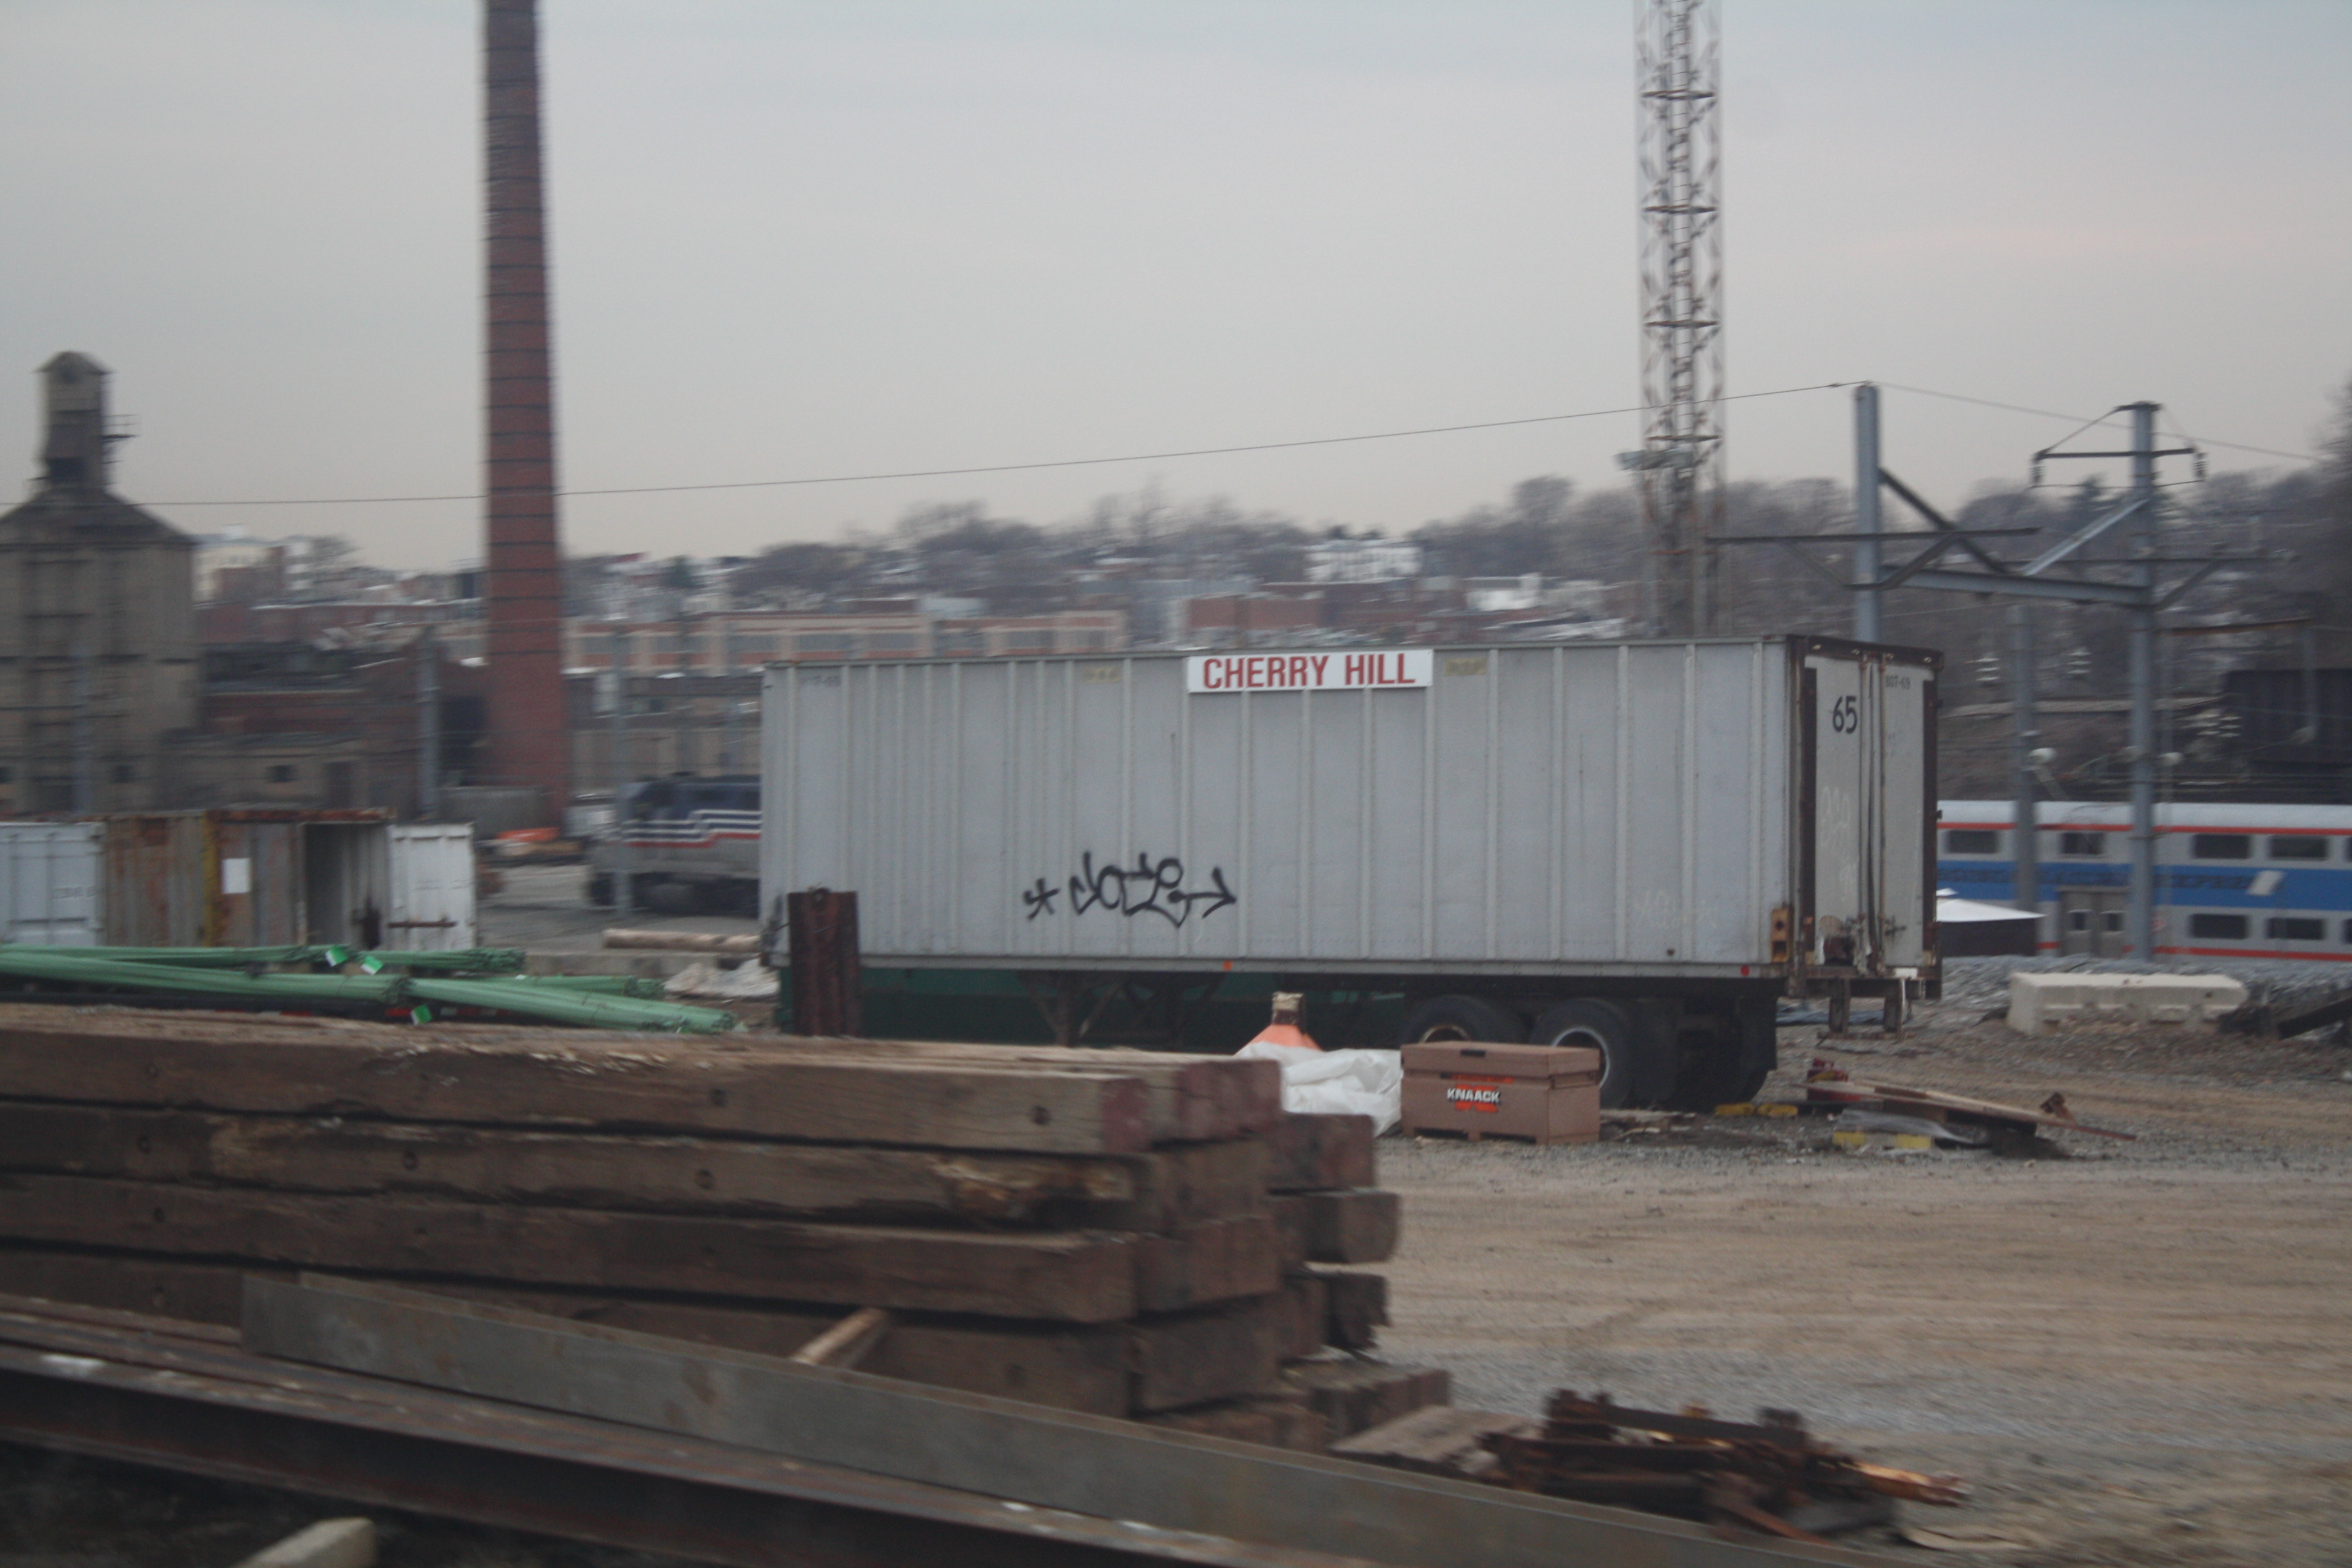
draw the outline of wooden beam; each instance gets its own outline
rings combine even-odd
[[[1270,1189],[1280,1192],[1370,1187],[1376,1185],[1376,1135],[1372,1120],[1367,1116],[1286,1113],[1268,1133]]]
[[[402,1197],[302,1195],[66,1176],[18,1175],[0,1185],[0,1236],[31,1240],[387,1273],[688,1293],[1081,1322],[1125,1320],[1138,1311],[1141,1250],[1137,1238],[1100,1233],[984,1234],[690,1215],[626,1214],[525,1205],[488,1205]],[[1213,1248],[1150,1260],[1155,1304],[1177,1307],[1263,1292],[1273,1285],[1234,1288],[1234,1271]]]
[[[871,1352],[861,1370],[882,1376],[1089,1414],[1117,1416],[1129,1411],[1129,1323],[1076,1325],[898,1315],[893,1331]],[[235,1325],[239,1320],[244,1279],[249,1276],[291,1282],[298,1270],[286,1265],[226,1265],[143,1254],[38,1249],[0,1247],[0,1292],[166,1316],[196,1323]],[[686,1300],[542,1287],[441,1280],[425,1287],[430,1292],[732,1350],[786,1357],[838,1319],[838,1311],[806,1306]]]
[[[1139,1319],[1129,1326],[1129,1356],[1132,1408],[1139,1412],[1162,1411],[1260,1394],[1275,1385],[1279,1372],[1282,1321],[1276,1308],[1280,1297],[1265,1297],[1225,1308],[1181,1315]]]
[[[1380,1189],[1359,1190],[1299,1194],[1288,1200],[1297,1205],[1303,1219],[1307,1256],[1310,1260],[1337,1263],[1381,1262],[1393,1255],[1401,1229],[1401,1200],[1397,1193]]]
[[[0,1169],[174,1182],[197,1181],[319,1193],[416,1193],[500,1202],[524,1198],[589,1207],[889,1219],[961,1217],[1024,1222],[1055,1203],[1082,1204],[1087,1224],[1121,1216],[1214,1217],[1239,1201],[1223,1189],[1243,1181],[1263,1155],[1218,1158],[1191,1148],[1142,1156],[1047,1155],[785,1143],[670,1136],[530,1131],[448,1124],[140,1109],[0,1100]],[[1198,1145],[1201,1152],[1251,1146]]]
[[[811,1039],[795,1037],[762,1037],[745,1043],[749,1049],[782,1057],[815,1057],[824,1060],[938,1064],[1018,1070],[1089,1071],[1139,1078],[1150,1088],[1149,1116],[1154,1142],[1224,1140],[1263,1134],[1282,1121],[1279,1064],[1259,1060],[1112,1048],[984,1045],[959,1042]]]
[[[1378,1328],[1389,1322],[1387,1281],[1384,1276],[1366,1272],[1327,1270],[1318,1272],[1327,1287],[1329,1316],[1325,1330],[1328,1344],[1349,1350],[1368,1350],[1376,1343]]]
[[[1139,1310],[1147,1312],[1169,1312],[1231,1300],[1270,1294],[1278,1289],[1283,1272],[1280,1236],[1269,1216],[1259,1215],[1209,1221],[1168,1235],[1133,1236],[1137,1258],[1136,1292]]]
[[[572,1031],[483,1030],[478,1039],[355,1025],[347,1032],[256,1024],[231,1030],[206,1020],[105,1017],[0,1006],[0,1083],[23,1099],[532,1126],[615,1127],[754,1135],[803,1141],[1080,1153],[1141,1152],[1152,1140],[1149,1088],[1134,1076],[960,1061],[856,1059],[586,1036]]]

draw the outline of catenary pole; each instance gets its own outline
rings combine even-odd
[[[632,859],[628,828],[630,781],[628,761],[628,637],[623,625],[615,622],[611,633],[612,699],[610,730],[613,800],[611,824],[613,837],[613,897],[615,923],[625,923],[632,912]]]
[[[2038,790],[2033,754],[2039,744],[2035,629],[2032,604],[2019,599],[2009,605],[2011,629],[2014,805],[2012,818],[2013,906],[2039,913],[2042,905],[2037,811]]]
[[[1854,580],[1861,585],[1856,595],[1854,637],[1858,641],[1876,643],[1883,640],[1883,594],[1877,584],[1884,575],[1881,547],[1875,536],[1883,531],[1879,405],[1879,388],[1873,383],[1863,383],[1853,393],[1855,459],[1853,530],[1861,538],[1856,544]]]
[[[2155,707],[2156,562],[2158,533],[2155,522],[2156,477],[2155,403],[2140,402],[2128,406],[2132,418],[2131,500],[2139,504],[2132,523],[2137,545],[2131,576],[2142,597],[2129,611],[2131,855],[2128,921],[2132,955],[2146,961],[2155,958],[2155,889],[2156,836],[2154,817],[2157,771]]]

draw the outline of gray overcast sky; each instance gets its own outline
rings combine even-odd
[[[1373,0],[543,1],[563,476],[580,489],[1016,462],[1318,437],[1617,406],[1637,400],[1632,5]],[[2084,413],[2152,396],[2194,434],[2307,450],[2352,368],[2352,6],[2336,0],[1724,0],[1728,360],[1735,392],[1867,377]],[[478,480],[478,16],[467,0],[0,0],[0,447],[32,472],[36,365],[65,347],[98,355],[141,433],[122,452],[120,488],[142,500],[468,491]],[[722,553],[890,523],[911,502],[971,498],[1041,522],[1155,480],[1165,492],[1394,531],[1457,511],[1544,471],[1607,486],[1637,424],[1624,417],[1355,446],[1024,474],[567,502],[570,548]],[[2063,426],[1890,393],[1889,466],[1946,501],[2006,476]],[[477,510],[466,502],[376,507],[163,508],[184,528],[347,532],[380,563],[434,565],[476,552]],[[1845,474],[1844,393],[1734,404],[1729,454],[1740,478]]]

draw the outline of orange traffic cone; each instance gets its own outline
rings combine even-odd
[[[1268,1026],[1249,1043],[1254,1045],[1262,1043],[1318,1050],[1321,1047],[1299,1026],[1302,1011],[1303,994],[1292,993],[1276,993],[1273,997],[1272,1017]]]

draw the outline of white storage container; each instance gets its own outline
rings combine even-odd
[[[788,889],[854,889],[867,963],[1048,971],[1382,973],[1744,981],[1809,975],[1914,979],[1932,964],[1935,654],[1811,638],[1753,638],[1427,649],[1348,649],[777,666],[766,674],[761,907]]]
[[[100,895],[102,827],[97,823],[0,822],[0,941],[26,945],[94,946],[102,942]]]

